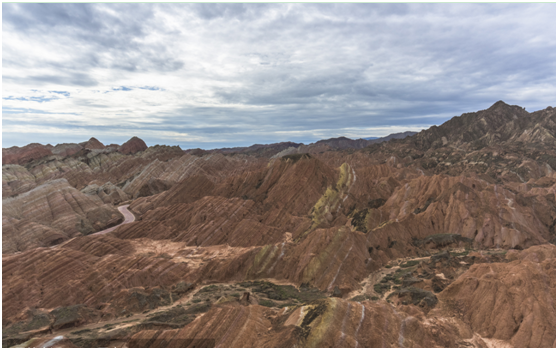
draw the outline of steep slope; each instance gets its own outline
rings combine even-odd
[[[256,145],[249,150],[182,151],[179,147],[157,146],[124,154],[111,146],[101,149],[83,149],[65,156],[54,154],[20,164],[3,165],[3,230],[4,247],[11,249],[3,253],[3,345],[41,346],[56,339],[69,346],[116,346],[325,347],[420,347],[555,346],[555,245],[556,196],[555,149],[555,107],[532,113],[500,101],[486,110],[467,114],[411,136],[356,149],[346,139],[328,140],[311,145]],[[128,201],[137,220],[104,235],[82,235],[110,222],[118,204]]]
[[[88,149],[92,150],[97,149],[104,149],[105,147],[101,142],[96,139],[96,138],[93,137],[88,140],[88,141],[80,143],[80,147],[81,145],[84,149]]]
[[[52,154],[48,147],[37,143],[33,143],[20,148],[20,147],[15,146],[6,149],[4,147],[2,150],[2,165],[9,164],[24,164],[30,161],[44,157]]]
[[[144,151],[148,148],[144,141],[139,138],[134,136],[129,140],[123,144],[118,149],[119,152],[126,155],[129,154],[133,154],[139,152]]]
[[[549,347],[554,346],[556,339],[556,246],[531,247],[519,254],[510,252],[506,256],[513,261],[506,263],[480,264],[473,266],[440,294],[440,298],[448,303],[472,329],[483,337],[507,340],[514,347]]]
[[[195,155],[200,156],[213,153],[230,154],[241,154],[267,158],[277,153],[289,148],[296,148],[302,145],[301,143],[287,142],[279,142],[281,143],[267,144],[255,144],[251,146],[247,147],[241,147],[225,148],[209,150],[207,151],[199,149],[185,150],[186,153]]]
[[[2,248],[3,253],[10,253],[40,246],[46,246],[59,243],[80,233],[91,233],[116,224],[122,219],[122,215],[115,209],[106,205],[98,198],[87,196],[69,185],[65,178],[49,182],[16,197],[3,200],[2,221],[3,219]]]

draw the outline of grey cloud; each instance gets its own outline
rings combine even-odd
[[[50,67],[68,71],[84,70],[96,67],[106,67],[134,72],[147,70],[164,71],[175,71],[182,68],[185,63],[171,56],[165,44],[155,43],[149,46],[139,43],[151,32],[150,23],[153,17],[153,7],[149,5],[135,4],[3,4],[3,32],[7,29],[21,32],[30,35],[42,35],[49,39],[56,38],[57,42],[74,43],[82,48],[74,54],[81,52],[80,59],[70,62],[49,62],[47,57],[42,63]],[[64,47],[54,45],[52,50],[59,51]]]
[[[246,21],[258,18],[267,11],[277,7],[277,5],[271,4],[261,4],[253,3],[255,4],[229,3],[194,3],[194,4],[185,5],[189,10],[196,14],[199,18],[210,21],[217,19],[236,20]],[[171,8],[176,9],[172,5]]]
[[[26,77],[4,76],[3,75],[3,79],[16,82],[23,85],[31,85],[33,86],[50,84],[65,85],[75,86],[90,87],[96,86],[98,83],[98,81],[86,74],[80,73],[74,73],[65,76],[49,75],[25,76]]]
[[[104,84],[138,90],[156,90],[181,96],[174,101],[174,110],[152,113],[157,123],[145,122],[132,125],[155,132],[174,131],[210,138],[223,138],[246,146],[247,135],[265,135],[256,142],[267,143],[265,137],[280,142],[290,138],[272,132],[313,132],[321,129],[333,136],[346,127],[364,128],[373,127],[440,124],[445,120],[462,113],[487,108],[498,99],[533,110],[555,105],[556,81],[556,4],[339,4],[61,4],[57,5],[3,4],[4,36],[14,32],[31,38],[35,35],[51,38],[53,49],[58,50],[64,40],[85,49],[66,62],[18,58],[16,49],[7,46],[3,59],[4,67],[43,66],[58,72],[52,75],[4,76],[5,81],[23,86],[53,84],[87,87]],[[186,88],[201,80],[200,91],[176,92],[180,87],[152,86],[161,82],[118,82],[146,73],[179,78]],[[77,107],[111,107],[103,100],[75,99]],[[107,80],[92,74],[92,68],[101,69],[115,79]],[[111,127],[125,127],[116,120]],[[309,135],[291,141],[310,140]],[[159,40],[146,40],[154,33]],[[197,104],[198,93],[203,103]]]

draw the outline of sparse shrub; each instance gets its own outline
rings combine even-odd
[[[399,265],[402,268],[411,267],[419,264],[419,261],[417,260],[410,260],[412,261],[408,261]]]
[[[470,253],[468,252],[470,251],[466,250],[462,252],[450,252],[451,255],[455,257],[462,256],[466,256]]]
[[[259,305],[267,307],[275,307],[276,305],[275,303],[269,300],[263,299],[259,301]]]
[[[382,295],[388,290],[390,289],[390,285],[388,284],[379,283],[379,284],[374,285],[374,291],[379,294]]]
[[[204,293],[211,292],[215,291],[219,289],[220,288],[215,285],[211,285],[203,288],[198,292],[200,293]]]

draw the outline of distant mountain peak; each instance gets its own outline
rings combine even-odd
[[[93,137],[91,137],[88,141],[79,143],[80,146],[87,149],[104,149],[105,147],[100,141]]]
[[[119,152],[125,154],[133,154],[142,151],[146,150],[148,148],[144,141],[138,137],[137,136],[133,136],[133,137],[123,144],[118,149]]]

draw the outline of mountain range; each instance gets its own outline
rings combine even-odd
[[[261,347],[556,347],[556,107],[529,113],[524,108],[499,101],[485,110],[467,113],[420,132],[408,132],[371,140],[340,138],[322,140],[308,145],[290,142],[211,150],[183,150],[176,146],[148,146],[136,136],[122,145],[104,145],[94,138],[79,144],[31,145],[3,149],[2,184],[2,246],[3,346],[23,345],[29,347],[51,344],[76,347],[180,347],[184,346]],[[129,212],[133,222],[122,223]]]

